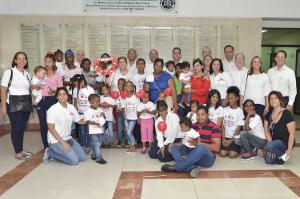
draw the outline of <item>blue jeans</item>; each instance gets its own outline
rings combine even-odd
[[[101,147],[101,143],[102,135],[104,134],[91,134],[90,137],[91,135],[92,145],[92,152],[91,156],[92,158],[96,158],[96,161],[100,161],[98,160],[102,159],[102,156],[100,148]]]
[[[134,145],[135,143],[135,139],[133,135],[133,131],[135,127],[136,121],[137,120],[131,120],[125,119],[125,123],[126,133],[128,137],[128,144],[130,145]]]
[[[40,124],[40,131],[44,148],[47,148],[48,146],[47,136],[48,130],[46,115],[47,115],[47,110],[53,105],[57,102],[57,98],[54,96],[44,96],[41,101],[37,104],[37,108],[36,108]]]
[[[72,138],[66,141],[71,147],[71,150],[67,152],[63,147],[61,143],[58,142],[53,144],[50,143],[47,152],[49,157],[55,159],[59,160],[67,164],[71,165],[75,165],[79,163],[80,162],[85,161],[86,157],[86,155],[82,148],[81,147],[77,142],[75,139]]]
[[[105,132],[108,127],[108,131],[109,133],[108,138],[109,144],[112,144],[110,145],[114,144],[114,137],[113,126],[113,122],[111,121],[106,121],[105,125],[104,126],[105,131],[104,129]]]
[[[91,138],[89,134],[88,124],[78,124],[79,134],[79,138],[81,146],[85,147],[86,148],[90,148],[91,146]],[[83,115],[83,113],[79,113],[79,115]]]
[[[123,131],[124,119],[123,112],[118,112],[116,113],[117,115],[117,121],[118,135],[117,133],[118,139],[118,144],[121,144],[122,142],[123,135]]]
[[[190,148],[185,145],[177,146],[179,145],[173,145],[171,150],[171,154],[174,160],[177,161],[182,159],[182,156],[185,156],[190,153],[193,149],[194,148]],[[174,149],[174,153],[173,151]]]
[[[207,147],[200,145],[198,145],[198,146],[194,148],[188,153],[184,159],[181,159],[177,160],[175,165],[176,167],[176,171],[179,172],[188,172],[194,168],[198,166],[204,167],[206,168],[210,167],[214,164],[215,160],[215,156],[214,155]],[[173,157],[177,157],[181,156],[181,151],[180,147],[174,146],[173,145],[171,152]]]
[[[283,155],[287,149],[287,147],[282,141],[278,139],[279,140],[275,140],[266,143],[266,150],[267,154],[268,152],[274,154],[275,156],[276,157],[272,157],[271,155],[266,154],[264,158],[266,163],[269,164],[276,164],[279,158],[279,157]]]
[[[16,111],[18,112],[10,112],[10,105],[7,104],[7,113],[10,121],[11,129],[11,138],[15,153],[19,153],[23,151],[23,144],[25,128],[26,128],[30,116],[30,112]]]

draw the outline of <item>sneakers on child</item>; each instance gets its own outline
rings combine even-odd
[[[256,156],[253,155],[252,152],[248,152],[248,153],[243,154],[240,159],[243,160],[251,160],[255,158]]]
[[[254,157],[257,157],[258,155],[258,149],[256,148],[254,148],[251,153],[252,153],[253,158]]]
[[[189,172],[191,178],[196,178],[200,172],[201,167],[198,166],[194,168]]]
[[[96,161],[97,163],[102,164],[106,164],[108,162],[106,161],[102,158],[100,160]]]
[[[43,160],[43,161],[45,164],[49,164],[51,159],[48,153],[48,148],[46,148],[44,153]]]

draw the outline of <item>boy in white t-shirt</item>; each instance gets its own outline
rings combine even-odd
[[[175,161],[177,161],[181,159],[184,159],[186,155],[187,154],[197,146],[192,143],[200,143],[200,137],[199,133],[195,131],[192,127],[192,123],[191,119],[187,117],[184,117],[180,119],[179,123],[184,136],[183,137],[181,143],[180,149],[181,153],[180,156],[176,156],[180,154],[172,153],[172,155]]]
[[[116,104],[116,100],[115,100],[109,95],[110,93],[110,89],[108,85],[107,84],[103,84],[102,87],[102,94],[104,94],[100,96],[100,102],[101,100],[100,106],[105,114],[106,118],[105,130],[106,129],[108,129],[109,135],[109,143],[111,147],[114,147],[114,138],[113,125],[114,121],[113,112],[113,108],[115,108]]]
[[[136,91],[138,91],[142,89],[143,89],[144,81],[145,83],[146,74],[144,70],[145,68],[145,60],[143,58],[139,58],[138,60],[137,58],[136,65],[137,69],[137,73],[134,74],[132,78],[134,80],[132,80],[136,88]]]
[[[253,100],[248,99],[243,103],[244,110],[246,114],[245,122],[244,126],[243,131],[240,132],[240,139],[237,140],[237,143],[242,147],[243,147],[246,153],[241,156],[241,160],[249,160],[253,159],[258,156],[257,155],[259,149],[264,149],[265,146],[267,141],[264,133],[264,129],[262,121],[260,117],[255,111],[255,105]]]
[[[42,89],[45,85],[46,72],[46,68],[42,66],[36,66],[34,70],[35,75],[34,76],[32,79],[31,84],[37,86],[41,86],[41,88],[39,89],[34,89],[32,90],[33,104],[36,105],[41,101],[42,97]]]
[[[182,62],[180,67],[182,72],[181,72],[179,76],[179,80],[182,82],[183,86],[183,88],[191,88],[190,81],[192,74],[192,72],[190,70],[190,66],[189,62],[185,61],[183,62]],[[181,107],[185,108],[184,104],[186,97],[187,99],[187,106],[190,106],[191,94],[192,93],[183,93],[185,94],[181,94],[181,98],[179,104]]]
[[[243,118],[244,118],[243,110],[239,107],[239,97],[240,95],[239,90],[236,86],[232,86],[227,89],[227,97],[229,102],[229,106],[224,108],[224,112],[222,131],[222,144],[220,150],[220,156],[223,157],[236,158],[239,154],[241,150],[239,145],[238,145],[234,142],[234,138],[238,138],[241,128],[244,124]]]
[[[90,103],[90,108],[87,109],[84,113],[84,119],[88,125],[89,131],[92,141],[92,151],[91,158],[100,164],[104,164],[108,163],[102,158],[102,155],[100,149],[101,145],[102,135],[104,135],[103,125],[105,124],[105,118],[104,114],[101,109],[102,108],[98,108],[100,104],[100,98],[99,96],[95,94],[91,94],[88,98],[88,99]]]

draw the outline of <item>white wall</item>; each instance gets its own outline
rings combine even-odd
[[[257,18],[261,17],[284,18],[300,18],[300,11],[299,13],[300,4],[300,0],[175,0],[178,4],[178,14],[175,16],[184,17],[252,17]],[[82,5],[83,0],[10,0],[0,0],[0,14],[11,15],[75,15],[84,16]],[[92,15],[101,15],[101,13],[97,14],[89,14]],[[147,16],[147,13],[142,16]]]

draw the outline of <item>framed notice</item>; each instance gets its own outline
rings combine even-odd
[[[89,24],[88,27],[88,32],[89,56],[92,60],[101,55],[102,53],[106,52],[106,26],[103,24]]]
[[[62,44],[61,37],[61,25],[56,24],[58,25],[43,24],[42,29],[42,34],[43,34],[42,38],[43,38],[42,42],[43,48],[43,55],[44,55],[49,51],[55,52],[57,49],[61,49],[62,46],[60,45]]]
[[[147,59],[149,55],[149,52],[151,48],[151,27],[132,27],[132,36],[133,48],[135,48],[137,52],[138,55],[137,56],[142,58]]]
[[[195,58],[195,36],[194,32],[195,28],[193,27],[175,27],[174,29],[176,45],[177,47],[181,48],[182,56],[182,60],[190,62]]]
[[[111,54],[115,56],[126,56],[129,48],[129,27],[127,26],[111,26]]]
[[[196,36],[198,40],[197,51],[199,53],[198,57],[202,58],[202,49],[205,47],[210,47],[210,48],[212,52],[212,56],[216,56],[217,52],[217,26],[213,26],[207,25],[205,26],[201,26],[196,29]]]
[[[67,50],[70,49],[74,52],[77,50],[82,49],[83,51],[84,47],[84,25],[82,24],[65,24],[64,27],[64,33],[65,39],[64,37],[66,51]]]
[[[169,27],[165,26],[167,27],[154,27],[153,32],[153,48],[157,49],[159,54],[159,57],[164,59],[166,61],[171,60],[172,56],[172,50],[174,46],[173,41],[173,27]]]
[[[28,64],[30,65],[30,69],[32,69],[36,66],[40,65],[40,26],[38,25],[29,25],[21,24],[21,42],[22,50],[27,54],[28,60]]]
[[[222,25],[221,28],[221,48],[223,48],[227,45],[232,45],[236,50],[237,52],[238,46],[238,41],[239,27],[236,25]]]

